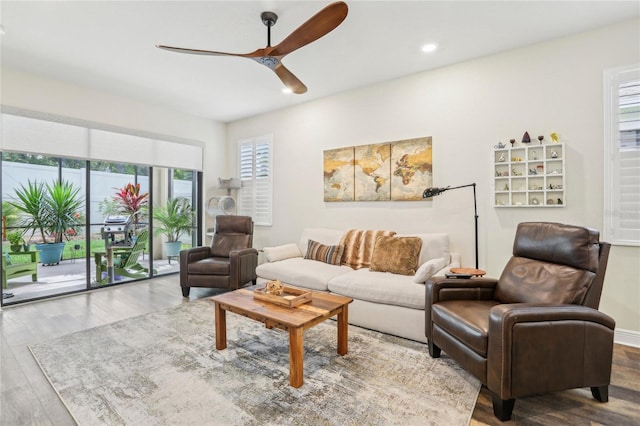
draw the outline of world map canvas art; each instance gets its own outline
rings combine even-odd
[[[358,201],[421,200],[424,189],[432,186],[432,137],[418,138],[386,143],[335,149],[324,151],[324,201]]]

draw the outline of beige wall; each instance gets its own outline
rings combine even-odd
[[[214,186],[218,176],[226,176],[226,125],[207,119],[193,116],[125,98],[63,82],[49,79],[11,69],[3,68],[1,73],[0,98],[0,105],[31,111],[102,124],[116,128],[162,135],[199,142],[204,145],[204,172],[205,192]]]
[[[435,186],[478,184],[478,208],[480,227],[480,265],[492,276],[499,274],[509,257],[516,225],[523,221],[556,221],[603,229],[603,70],[640,62],[639,24],[635,20],[579,35],[475,60],[326,98],[283,110],[231,123],[227,127],[229,165],[235,173],[237,139],[272,133],[274,140],[274,222],[272,228],[258,228],[255,243],[259,247],[296,241],[303,227],[313,226],[393,229],[399,232],[424,231],[449,232],[454,250],[462,253],[464,265],[473,265],[473,209],[471,188],[448,192],[429,202],[371,202],[323,203],[322,155],[326,149],[425,136],[433,136]],[[566,206],[562,208],[493,208],[492,150],[495,143],[521,137],[525,130],[534,137],[556,131],[567,145],[566,162]],[[620,330],[630,330],[640,346],[640,248],[613,247],[601,306],[602,310],[614,317]]]

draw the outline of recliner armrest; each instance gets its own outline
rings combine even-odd
[[[493,298],[494,291],[497,284],[497,279],[489,278],[471,278],[467,279],[439,277],[433,277],[426,282],[427,298],[427,305],[449,300],[489,300]]]
[[[243,256],[249,254],[255,254],[257,257],[258,252],[257,249],[253,248],[243,248],[245,249],[235,250],[230,252],[229,254],[229,258]]]
[[[487,387],[503,400],[578,387],[609,385],[615,323],[611,317],[595,309],[579,305],[548,305],[528,303],[497,305],[491,308],[489,316],[487,358]]]
[[[609,316],[595,309],[580,305],[567,304],[563,305],[545,305],[525,303],[517,303],[515,304],[503,304],[494,306],[491,310],[489,319],[490,335],[493,332],[492,327],[501,327],[494,331],[512,328],[516,323],[535,322],[564,321],[568,320],[593,322],[604,326],[613,330],[615,329],[615,320]]]
[[[204,246],[195,247],[188,249],[182,250],[180,253],[180,263],[185,265],[189,263],[195,262],[206,258],[211,257],[211,251],[210,247]]]
[[[468,279],[440,277],[432,276],[425,284],[426,297],[425,300],[425,336],[430,340],[432,335],[431,306],[441,301],[452,300],[492,300],[497,283],[497,279],[489,278],[472,278]]]
[[[258,251],[254,248],[246,248],[243,249],[231,251],[229,255],[230,265],[230,288],[236,289],[248,282],[251,281],[255,282],[257,277],[256,273],[256,269],[258,262]]]

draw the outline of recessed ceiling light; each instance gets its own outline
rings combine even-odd
[[[438,46],[436,43],[430,43],[422,46],[422,51],[425,53],[429,53],[433,52],[437,50]]]
[[[286,94],[290,94],[293,93],[292,89],[287,87],[285,87],[282,89],[282,93]]]

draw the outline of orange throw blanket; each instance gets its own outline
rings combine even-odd
[[[342,258],[342,264],[350,267],[354,269],[367,268],[369,267],[376,239],[381,236],[393,236],[397,233],[394,231],[367,230],[357,230],[351,229],[346,232],[341,239],[340,244],[344,246],[344,250]]]

